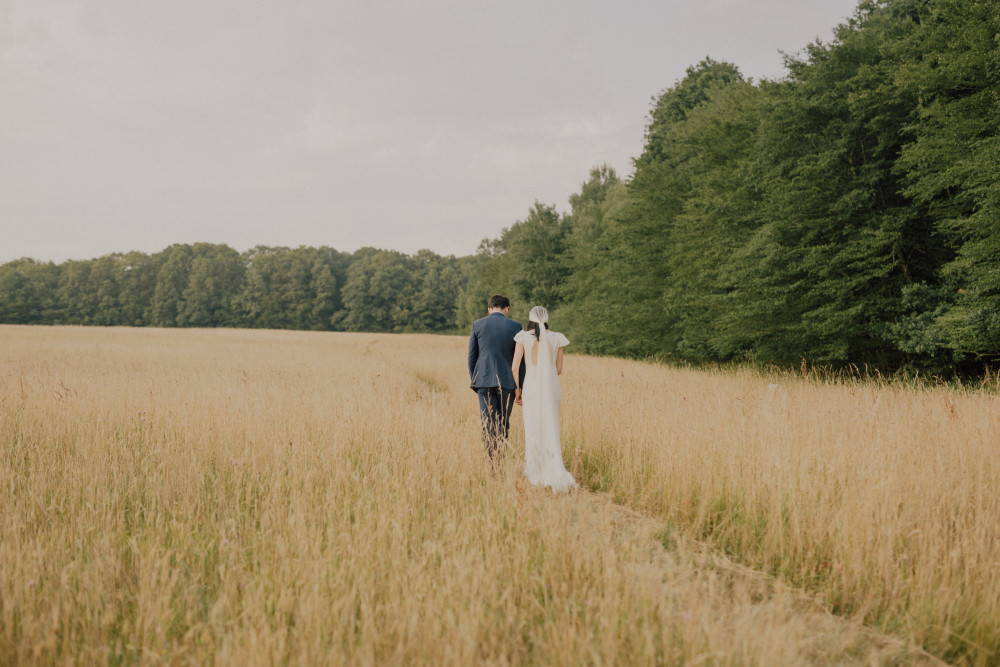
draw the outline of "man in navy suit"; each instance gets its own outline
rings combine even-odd
[[[478,394],[486,451],[491,463],[495,464],[500,442],[507,439],[509,431],[509,419],[516,392],[524,375],[525,368],[522,362],[519,381],[515,382],[511,369],[515,347],[514,337],[521,329],[521,324],[506,317],[509,307],[509,299],[500,295],[494,295],[489,299],[487,316],[473,322],[469,345],[468,364],[472,389]]]

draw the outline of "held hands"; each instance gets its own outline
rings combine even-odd
[[[515,388],[515,401],[517,405],[521,406],[523,405],[522,398],[522,391],[520,387]]]

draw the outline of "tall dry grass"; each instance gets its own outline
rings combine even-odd
[[[740,561],[819,595],[834,610],[918,643],[942,658],[965,664],[1000,664],[1000,399],[996,394],[950,387],[910,388],[886,382],[847,379],[834,383],[743,372],[672,369],[612,359],[578,361],[564,433],[575,458],[574,469],[591,488],[608,490],[622,503],[667,518],[677,531],[708,540]],[[589,389],[589,400],[578,400]]]
[[[788,381],[772,392],[755,376],[681,371],[613,360],[570,357],[564,375],[564,453],[570,467],[588,486],[610,492],[559,497],[526,487],[518,472],[519,418],[515,413],[511,458],[502,476],[490,476],[483,465],[475,398],[467,387],[462,338],[274,332],[0,327],[0,663],[189,663],[678,664],[908,663],[927,659],[918,650],[835,617],[787,582],[823,597],[832,607],[948,655],[983,664],[996,657],[997,541],[997,406],[992,397],[944,391],[914,392],[865,385],[833,387]],[[781,575],[776,582],[690,540],[705,536],[739,560]],[[610,496],[660,520],[630,513],[608,502]]]

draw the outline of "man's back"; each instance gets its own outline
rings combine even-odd
[[[509,319],[499,312],[495,312],[474,322],[470,339],[468,363],[472,388],[485,387],[500,387],[512,389],[516,386],[511,370],[515,345],[513,338],[522,328],[518,322]]]

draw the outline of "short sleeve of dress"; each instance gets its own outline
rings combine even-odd
[[[523,345],[527,346],[529,340],[534,340],[534,336],[530,333],[523,330],[514,335],[514,341]]]
[[[548,335],[552,337],[556,348],[560,348],[569,345],[570,341],[568,340],[566,336],[559,332],[549,332]]]

